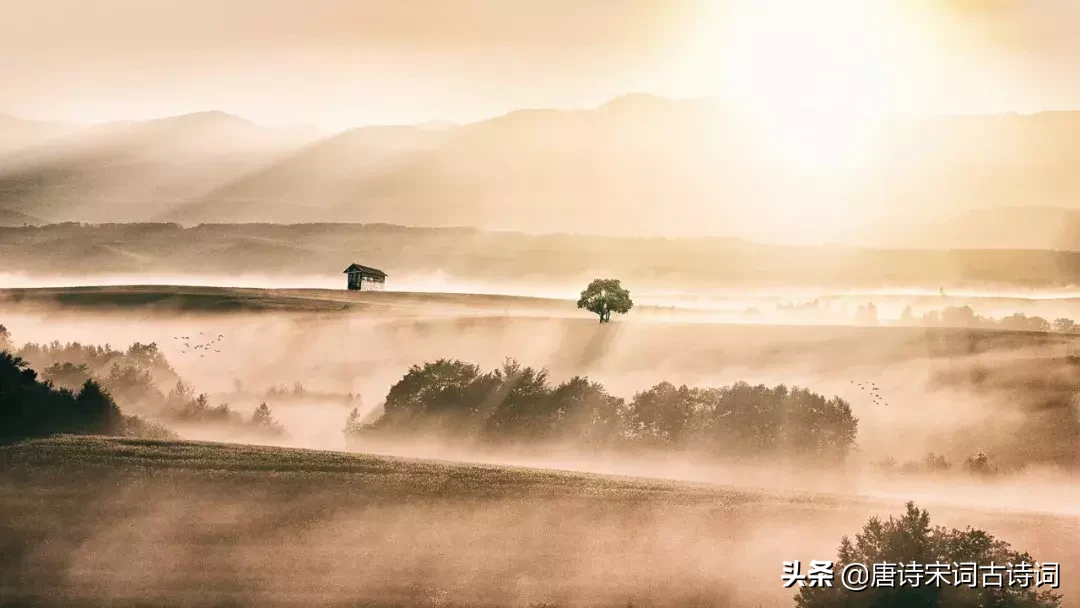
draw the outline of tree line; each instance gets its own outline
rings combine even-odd
[[[1062,317],[1051,321],[1038,316],[1028,316],[1022,313],[1015,313],[999,319],[978,315],[970,306],[946,307],[941,310],[930,310],[917,318],[909,306],[901,314],[901,322],[907,324],[915,324],[931,326],[991,328],[1019,331],[1050,332],[1072,333],[1077,331],[1077,324],[1071,319]]]
[[[884,457],[873,463],[878,470],[887,474],[932,474],[949,472],[954,469],[954,464],[943,455],[929,452],[920,460],[910,460],[900,463],[894,458],[890,456]],[[987,477],[996,475],[1003,472],[1001,467],[994,463],[985,451],[980,450],[964,458],[956,469],[972,475]]]
[[[171,433],[159,425],[148,422],[136,416],[125,415],[103,387],[92,379],[87,379],[77,391],[57,387],[39,378],[37,372],[30,368],[25,360],[5,350],[0,352],[0,443],[61,433],[121,435],[161,438],[172,437]]]
[[[167,422],[190,423],[213,423],[270,436],[284,436],[285,430],[274,418],[268,404],[262,403],[250,417],[233,410],[226,402],[212,406],[206,393],[198,393],[180,378],[170,365],[156,343],[135,343],[123,351],[111,347],[73,342],[29,343],[17,348],[8,329],[0,324],[0,351],[7,356],[6,365],[10,378],[30,378],[22,388],[3,394],[8,414],[21,421],[0,433],[10,439],[65,433],[135,434],[145,436],[173,436],[165,428],[136,416],[124,415],[119,411],[136,412]],[[85,406],[64,405],[69,397],[81,398]],[[93,404],[99,414],[86,414],[86,404]]]
[[[830,464],[842,462],[854,445],[857,423],[848,403],[838,397],[828,398],[799,387],[752,385],[742,382],[720,387],[690,387],[661,382],[627,400],[608,393],[601,384],[578,376],[553,385],[546,370],[525,366],[510,358],[498,369],[485,371],[475,364],[453,359],[441,359],[413,366],[387,393],[382,416],[370,424],[362,424],[355,410],[344,429],[351,439],[398,433],[432,433],[451,438],[490,444],[510,442],[566,443],[596,447],[642,447],[683,450],[724,458],[804,458]]]

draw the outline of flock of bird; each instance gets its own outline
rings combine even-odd
[[[200,357],[204,357],[211,352],[216,353],[221,353],[220,344],[224,339],[223,334],[219,334],[202,343],[191,343],[197,340],[203,340],[202,336],[206,336],[206,332],[198,332],[198,338],[193,338],[190,336],[174,336],[173,339],[177,341],[182,341],[181,353],[185,354],[189,352],[202,351],[198,353]]]
[[[881,395],[879,387],[873,382],[856,382],[851,379],[850,383],[854,385],[862,391],[868,393],[874,404],[888,406],[889,404]]]

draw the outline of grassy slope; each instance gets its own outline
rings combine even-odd
[[[486,465],[459,464],[342,453],[224,444],[87,437],[56,437],[0,447],[0,603],[55,606],[232,605],[287,606],[647,606],[790,605],[791,594],[776,583],[781,560],[831,556],[840,534],[850,534],[870,515],[894,512],[899,506],[838,495],[755,492],[698,484]],[[1075,521],[1000,513],[973,519],[968,514],[939,522],[982,524],[1067,563],[1074,556],[1065,545]]]
[[[102,286],[12,289],[0,289],[0,304],[26,306],[57,306],[100,310],[137,308],[146,309],[179,310],[190,312],[273,311],[317,312],[322,311],[387,311],[402,312],[412,308],[460,310],[490,309],[502,312],[506,307],[572,311],[573,303],[557,300],[516,296],[436,293],[388,292],[354,292],[324,289],[270,289],[194,286],[140,286]]]
[[[529,578],[544,597],[564,598],[551,605],[580,605],[578,599],[590,597],[589,605],[625,606],[629,598],[642,598],[646,605],[683,605],[691,597],[725,598],[727,582],[715,580],[723,571],[676,577],[650,567],[646,556],[652,553],[696,563],[702,556],[669,547],[668,525],[676,539],[705,533],[702,542],[725,544],[731,522],[750,513],[798,514],[835,511],[834,500],[813,495],[769,495],[687,483],[484,465],[459,464],[340,453],[225,444],[59,436],[0,448],[0,504],[5,517],[0,530],[0,601],[62,606],[208,605],[477,606],[540,605],[519,599],[516,581]],[[605,561],[582,572],[580,554]],[[593,556],[588,542],[605,544],[602,552]],[[658,579],[641,585],[643,575]]]
[[[202,442],[145,440],[99,437],[61,436],[0,447],[0,481],[49,479],[56,475],[70,476],[74,480],[108,479],[134,481],[151,477],[195,481],[242,483],[260,482],[266,474],[273,474],[273,484],[322,486],[331,480],[337,491],[360,488],[367,497],[476,498],[539,496],[563,498],[599,498],[625,500],[696,501],[763,501],[762,494],[680,482],[477,464],[467,464],[327,451]],[[807,495],[799,497],[786,496],[784,500],[825,500],[821,497]],[[66,483],[69,489],[79,487],[77,482]]]

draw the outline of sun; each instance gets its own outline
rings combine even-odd
[[[886,0],[731,0],[703,17],[686,36],[684,55],[697,68],[682,77],[707,74],[710,82],[698,83],[749,115],[762,147],[772,148],[777,161],[794,169],[830,168],[856,162],[863,155],[874,120],[897,109],[908,95],[909,74],[920,58],[913,14],[902,9],[903,4]]]
[[[887,110],[900,84],[898,70],[904,47],[903,30],[888,9],[889,4],[871,0],[851,1],[778,3],[766,2],[738,2],[728,24],[725,39],[719,43],[726,91],[737,99],[767,107],[785,106],[803,109],[876,113]]]

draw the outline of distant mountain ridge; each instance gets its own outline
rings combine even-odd
[[[807,158],[795,156],[784,124],[749,116],[710,99],[676,100],[637,93],[617,98],[593,109],[519,111],[465,125],[364,127],[325,137],[303,129],[266,128],[223,112],[207,112],[140,122],[111,123],[47,138],[0,156],[0,208],[54,221],[301,222],[377,222],[437,226],[464,225],[495,229],[633,235],[732,235],[760,241],[837,242],[914,247],[967,246],[1080,249],[1073,209],[1080,205],[1080,112],[897,119],[871,124],[862,135],[873,144],[838,167],[803,166]],[[812,158],[816,140],[796,142]]]
[[[71,133],[77,129],[75,125],[57,121],[42,121],[21,119],[6,113],[0,112],[0,156],[42,143],[51,139]]]

